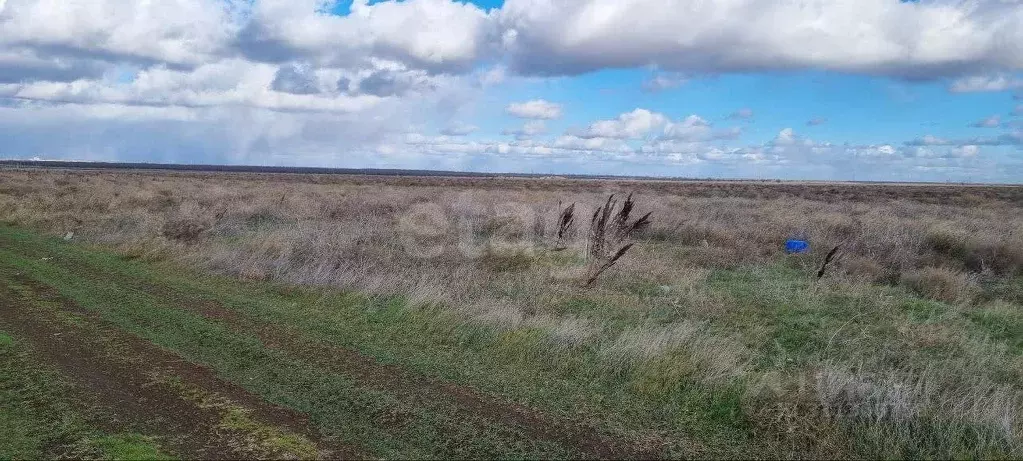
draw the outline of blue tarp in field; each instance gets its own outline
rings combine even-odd
[[[786,253],[803,253],[809,251],[809,244],[807,241],[798,239],[790,239],[786,241],[785,248]]]

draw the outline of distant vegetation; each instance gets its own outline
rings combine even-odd
[[[123,281],[151,269],[152,281],[137,282],[160,309],[188,309],[221,340],[203,340],[188,328],[167,333],[129,307],[109,314],[122,327],[216,369],[253,392],[309,414],[319,431],[330,435],[344,412],[380,399],[369,420],[354,422],[346,442],[379,456],[544,456],[1019,458],[1023,450],[1023,187],[557,180],[514,178],[436,178],[128,172],[0,171],[0,221],[70,241],[64,255],[40,243],[21,243],[10,272],[48,280],[64,295],[100,312],[111,307],[88,297],[118,286],[97,280],[75,287],[74,274],[124,271]],[[389,364],[413,377],[475,389],[484,401],[519,402],[566,432],[540,436],[529,431],[549,424],[493,419],[475,435],[457,422],[466,402],[429,409],[407,389],[379,385],[382,394],[355,389],[358,401],[310,403],[259,360],[243,366],[239,357],[269,357],[319,390],[333,375],[264,350],[235,336],[250,333],[286,350],[293,344],[324,344]],[[174,293],[216,301],[217,310],[196,299],[160,301],[161,284],[178,287]],[[598,452],[576,427],[590,427],[618,452]],[[784,254],[785,239],[804,235],[812,247],[807,254]],[[376,384],[390,382],[376,367],[363,378]],[[479,441],[458,452],[443,439]],[[607,197],[631,194],[632,199],[617,205]],[[116,258],[77,252],[110,251]]]

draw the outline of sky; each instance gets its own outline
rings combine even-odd
[[[423,169],[552,174],[609,174],[709,178],[991,182],[1023,184],[1023,0],[481,0],[470,2],[446,0],[0,0],[0,159],[22,159]]]

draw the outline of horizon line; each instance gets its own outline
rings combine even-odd
[[[17,167],[90,170],[140,170],[236,173],[306,174],[433,177],[448,177],[559,178],[568,179],[700,182],[765,182],[769,183],[872,184],[990,186],[1011,187],[1021,187],[1023,183],[993,183],[954,181],[913,181],[801,179],[722,177],[705,177],[597,174],[502,172],[471,171],[395,168],[375,168],[225,164],[96,161],[0,158],[0,167],[11,166]]]

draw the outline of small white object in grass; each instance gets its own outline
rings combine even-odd
[[[669,293],[671,290],[671,286],[669,285],[660,285],[659,288],[662,293]]]
[[[44,257],[39,260],[43,261],[49,261],[53,259],[52,257]]]
[[[70,241],[74,236],[74,232],[72,231],[68,231],[64,237],[65,242],[66,241]]]

